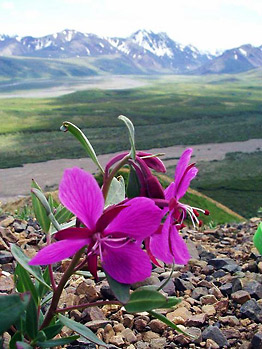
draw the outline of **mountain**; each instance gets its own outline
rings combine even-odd
[[[244,72],[253,69],[257,68],[262,67],[262,46],[258,47],[255,47],[249,44],[238,47],[226,51],[221,55],[215,58],[211,61],[199,68],[195,70],[195,74],[215,74],[230,73],[228,74]]]
[[[197,48],[191,45],[185,46],[172,40],[165,32],[155,33],[151,31],[139,30],[127,38],[113,37],[103,37],[89,33],[84,33],[67,29],[54,34],[41,37],[28,36],[24,37],[0,35],[0,56],[11,58],[17,57],[26,58],[25,64],[27,68],[29,58],[46,60],[46,66],[44,70],[48,70],[47,66],[54,60],[58,69],[59,62],[70,63],[76,66],[76,75],[81,65],[90,70],[85,72],[84,76],[97,73],[126,74],[215,74],[244,72],[255,68],[262,67],[262,46],[256,47],[249,44],[228,50],[218,55],[200,52]],[[0,76],[8,76],[8,65],[2,61],[0,65]],[[18,61],[12,61],[10,76],[12,76],[16,63],[22,64],[22,60]],[[4,74],[2,67],[4,66]]]
[[[150,31],[140,30],[133,34],[127,38],[119,38],[101,37],[94,34],[83,33],[73,30],[67,29],[61,32],[37,38],[31,36],[21,37],[16,36],[12,37],[5,35],[0,36],[0,56],[17,56],[61,59],[79,57],[96,57],[94,65],[105,71],[117,70],[111,65],[122,66],[122,70],[126,70],[130,73],[184,73],[190,71],[199,67],[210,60],[212,56],[200,53],[194,46],[183,46],[170,39],[166,33],[160,33],[156,34]],[[103,57],[102,61],[98,58]]]

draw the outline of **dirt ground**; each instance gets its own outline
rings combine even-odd
[[[96,173],[97,169],[89,157],[79,159],[69,159],[51,160],[46,162],[25,164],[23,167],[4,169],[0,169],[0,202],[5,203],[30,194],[31,179],[34,178],[44,190],[49,190],[57,188],[65,168],[76,166],[80,167],[92,173]],[[216,144],[195,145],[191,147],[194,149],[194,162],[202,161],[223,160],[228,152],[239,152],[250,153],[262,148],[262,139],[253,139],[243,142],[232,142]],[[150,149],[148,152],[155,153],[166,153],[161,157],[167,167],[176,165],[178,158],[187,146],[170,146],[172,147]],[[99,160],[103,167],[114,154],[99,155]]]

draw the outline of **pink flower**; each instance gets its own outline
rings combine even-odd
[[[149,238],[149,248],[151,253],[157,258],[166,263],[186,264],[190,258],[190,256],[185,242],[179,234],[178,230],[183,227],[183,222],[187,215],[188,214],[192,221],[195,227],[195,223],[201,225],[201,221],[198,220],[198,210],[206,214],[210,212],[184,204],[179,201],[185,194],[189,186],[191,181],[197,174],[198,170],[193,164],[189,165],[190,158],[192,153],[192,149],[188,148],[182,154],[176,168],[174,181],[165,189],[165,199],[168,204],[164,205],[163,212],[164,216],[168,212],[167,217],[162,229]]]
[[[161,222],[162,212],[151,199],[139,197],[131,200],[122,205],[111,206],[110,208],[104,211],[104,200],[100,189],[93,176],[82,170],[76,167],[71,169],[66,170],[59,187],[59,197],[64,206],[74,213],[85,226],[85,228],[70,228],[62,230],[55,234],[55,239],[60,240],[42,249],[38,253],[29,263],[31,265],[43,265],[55,263],[71,256],[83,247],[87,245],[87,261],[89,269],[94,276],[96,276],[97,268],[97,259],[99,256],[104,269],[111,277],[119,282],[129,284],[143,280],[151,275],[151,265],[149,257],[140,247],[140,242],[156,231]]]

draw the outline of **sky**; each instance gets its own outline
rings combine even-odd
[[[61,31],[65,29],[74,29],[86,33],[92,33],[103,36],[127,37],[139,29],[151,30],[155,32],[166,32],[173,40],[183,44],[191,44],[203,51],[215,52],[217,50],[223,50],[235,47],[248,43],[258,46],[262,45],[262,0],[125,0],[0,0],[0,34],[25,36],[29,35],[38,37]]]

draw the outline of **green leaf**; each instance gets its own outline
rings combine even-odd
[[[108,193],[106,199],[105,203],[105,207],[107,207],[111,205],[117,204],[125,199],[125,182],[123,177],[121,176],[120,176],[117,178],[114,177],[110,185]]]
[[[19,349],[32,349],[34,348],[30,345],[24,342],[20,341],[19,341],[17,342],[16,343],[16,348]]]
[[[87,138],[84,134],[77,126],[70,122],[66,121],[64,121],[60,129],[60,130],[65,132],[68,131],[80,142],[86,151],[89,156],[98,167],[102,173],[104,173],[104,169],[103,168],[99,162],[95,152],[91,144]]]
[[[4,333],[5,331],[9,329],[12,324],[17,320],[18,320],[20,316],[24,311],[28,305],[31,298],[29,294],[13,294],[9,295],[2,295],[0,298],[0,309],[1,313],[0,322],[0,334]]]
[[[255,246],[261,255],[262,255],[262,222],[261,222],[253,238],[253,241]]]
[[[35,216],[43,231],[47,233],[49,231],[50,225],[50,220],[48,217],[48,215],[45,209],[41,203],[38,197],[33,193],[31,193],[32,203],[33,208]],[[31,186],[32,190],[36,189],[37,190],[44,195],[42,192],[41,188],[33,179],[32,182]]]
[[[56,323],[49,326],[43,329],[43,330],[45,334],[47,339],[51,339],[57,335],[59,333],[60,333],[63,326],[60,321],[57,321]]]
[[[74,215],[68,210],[67,209],[67,208],[62,206],[61,209],[57,210],[57,212],[55,214],[55,219],[59,222],[57,223],[62,224],[68,222]]]
[[[124,122],[128,129],[129,135],[129,139],[131,147],[131,149],[130,154],[133,160],[135,160],[136,153],[135,146],[135,130],[133,124],[130,119],[123,115],[121,115],[117,118]]]
[[[183,334],[187,336],[189,336],[195,338],[192,335],[185,332],[179,328],[179,327],[169,320],[163,315],[154,311],[149,311],[149,315],[150,314],[161,321],[166,324],[170,327],[174,329],[178,332]]]
[[[115,296],[120,302],[124,304],[128,302],[130,298],[130,286],[132,285],[127,284],[123,284],[118,282],[112,278],[106,273],[106,276],[110,287]]]
[[[75,336],[71,336],[58,339],[54,340],[51,340],[43,342],[37,342],[37,345],[42,348],[50,348],[54,347],[68,344],[79,338],[79,335],[73,335]]]
[[[131,294],[129,302],[125,305],[125,309],[129,312],[138,312],[147,311],[163,307],[163,306],[167,301],[166,297],[160,293],[156,291],[152,290],[141,289],[136,291],[135,291]]]
[[[166,302],[163,306],[163,308],[170,308],[175,306],[181,302],[182,300],[181,298],[173,297],[168,297]]]
[[[54,212],[55,205],[54,200],[51,194],[49,194],[48,198],[48,202],[52,212]]]
[[[18,342],[16,341],[22,341],[23,338],[21,332],[19,331],[17,331],[12,337],[9,343],[9,349],[17,349],[16,343]]]
[[[130,172],[129,170],[127,189],[127,194],[128,198],[132,198],[136,197],[140,195],[140,185],[139,180],[136,173],[135,168],[134,170],[133,166],[130,166]]]
[[[17,264],[17,266],[15,270],[16,276],[17,277],[19,278],[18,283],[19,281],[19,284],[23,285],[23,292],[29,291],[31,294],[35,303],[35,305],[38,305],[39,301],[39,297],[35,286],[32,281],[30,277],[30,274],[19,264]],[[19,289],[17,290],[21,292]]]
[[[26,270],[32,275],[40,282],[50,289],[52,288],[44,281],[41,269],[39,266],[32,266],[28,265],[30,258],[25,255],[22,250],[18,246],[14,244],[10,244],[11,248],[11,252],[18,263]]]
[[[26,332],[31,339],[35,339],[38,333],[38,325],[37,308],[33,299],[32,297],[31,299],[26,310],[26,314],[25,329]]]
[[[73,330],[85,338],[94,343],[101,346],[108,347],[107,344],[106,344],[97,337],[90,329],[85,326],[70,319],[60,314],[59,315],[59,319],[63,324],[64,325]]]
[[[49,290],[49,288],[44,285],[45,284],[39,283],[38,288],[38,292],[37,290],[40,299],[42,299],[42,298]],[[50,285],[51,281],[50,280],[50,276],[48,267],[47,266],[43,274],[43,278],[47,285]]]

